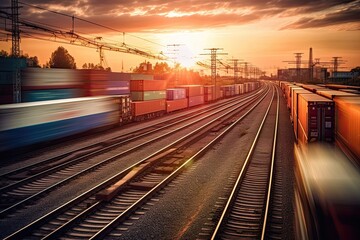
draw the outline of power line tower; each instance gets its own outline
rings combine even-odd
[[[239,74],[240,70],[239,69],[238,64],[240,60],[241,59],[230,59],[229,61],[233,62],[234,78],[234,83],[238,83],[239,78]]]
[[[20,40],[19,19],[19,11],[18,0],[12,0],[11,2],[12,24],[12,57],[17,58],[21,57],[20,56]],[[13,99],[14,103],[18,103],[21,102],[21,83],[20,70],[20,66],[16,66],[14,71],[13,74]],[[15,64],[18,64],[18,61],[15,61]]]
[[[216,77],[217,73],[216,63],[217,61],[217,55],[227,55],[227,53],[217,53],[218,50],[223,50],[223,48],[207,48],[203,50],[210,50],[210,54],[200,54],[203,55],[210,55],[211,57],[211,80],[213,85],[215,85],[215,95],[213,99],[216,99],[217,95],[217,75]]]
[[[298,82],[300,82],[300,79],[301,59],[303,53],[293,53],[295,54],[296,64],[296,77]]]
[[[295,61],[283,61],[288,63],[291,64],[295,64],[296,66],[296,81],[299,82],[300,82],[300,77],[301,67],[302,61],[301,63],[301,58],[303,53],[294,53],[295,55]]]
[[[171,81],[170,84],[171,85],[175,86],[178,85],[179,81],[179,75],[180,71],[179,66],[179,60],[180,46],[185,45],[183,44],[169,44],[171,45],[167,45],[167,47],[171,47],[171,48],[167,54],[169,54],[172,56],[169,58],[173,60],[175,75],[174,79],[172,78],[169,80]]]

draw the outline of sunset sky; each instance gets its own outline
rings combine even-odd
[[[202,55],[210,52],[204,48],[223,48],[222,52],[229,54],[221,57],[222,61],[234,58],[249,62],[269,73],[275,73],[277,68],[295,67],[282,61],[295,60],[294,53],[299,52],[303,53],[302,61],[309,61],[309,47],[313,47],[313,56],[327,63],[337,56],[346,62],[341,67],[353,68],[360,65],[360,0],[246,0],[231,1],[191,0],[157,0],[141,1],[119,0],[24,0],[19,2],[21,19],[67,31],[72,29],[72,18],[29,6],[28,4],[73,16],[108,27],[108,29],[76,19],[74,32],[91,39],[102,37],[102,42],[110,42],[120,46],[123,42],[129,46],[156,54],[162,52],[171,57],[176,56],[183,65],[197,69],[202,69],[198,66],[194,66],[194,62],[210,60],[210,56]],[[59,45],[64,46],[75,59],[78,69],[86,62],[99,63],[99,54],[96,49],[55,42],[33,39],[38,38],[32,29],[32,39],[21,34],[21,50],[31,56],[37,56],[42,64],[49,60],[51,54]],[[157,61],[139,56],[115,52],[105,51],[106,61],[113,71],[121,71],[123,63],[124,71],[128,71],[146,59],[153,63]],[[9,52],[11,47],[11,36],[8,41],[0,41],[0,48]],[[6,40],[5,30],[5,20],[1,18],[0,39]],[[10,6],[10,0],[1,0],[0,7]],[[48,40],[60,40],[53,37],[41,37]],[[6,20],[6,28],[10,26],[10,21]],[[168,46],[178,44],[180,46]]]

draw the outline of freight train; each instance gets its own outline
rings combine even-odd
[[[359,164],[360,160],[360,95],[352,93],[330,89],[325,86],[280,82],[290,113],[290,118],[293,123],[294,134],[296,139],[294,147],[295,193],[294,203],[295,217],[295,239],[357,239],[360,235],[359,225],[360,219],[360,193],[359,189],[360,179]],[[347,156],[334,145],[335,141],[342,149],[346,149]]]
[[[338,151],[332,146],[315,143],[300,147],[295,144],[295,196],[294,200],[295,220],[295,239],[347,239],[345,240],[359,239],[360,233],[359,222],[360,224],[360,174],[357,168],[354,167],[342,153]]]
[[[39,69],[22,69],[22,83],[23,97],[31,102],[0,105],[0,152],[12,150],[51,140],[53,140],[99,128],[108,127],[133,121],[138,121],[163,115],[172,112],[210,102],[221,98],[234,96],[255,90],[260,86],[260,82],[249,82],[241,84],[222,86],[182,85],[175,88],[166,89],[166,80],[154,80],[153,75],[119,73],[90,70]]]
[[[287,102],[287,105],[290,110],[290,117],[293,123],[294,132],[297,142],[304,144],[320,141],[331,142],[335,141],[346,150],[347,153],[360,164],[360,95],[355,93],[330,89],[323,86],[284,82],[280,82],[281,89],[283,90],[283,94]]]

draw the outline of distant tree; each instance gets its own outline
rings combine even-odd
[[[72,69],[76,69],[76,64],[74,59],[68,52],[64,47],[60,46],[53,52],[49,61],[48,64],[50,68],[61,68]]]
[[[156,74],[160,74],[167,73],[172,70],[171,69],[166,62],[162,62],[158,63],[158,61],[155,65],[153,69],[152,66],[149,62],[143,62],[132,71],[135,73],[139,73]]]
[[[159,62],[157,62],[154,67],[153,74],[163,74],[169,72],[171,69],[166,62],[157,63]]]
[[[9,55],[5,50],[1,50],[0,53],[0,57],[8,57]]]
[[[37,56],[30,57],[28,54],[24,54],[19,57],[21,58],[25,58],[26,60],[27,66],[30,67],[40,67],[39,61]],[[0,53],[0,57],[10,58],[13,56],[11,55],[7,52],[8,51],[3,50],[1,50]]]
[[[111,72],[111,68],[109,67],[105,68],[99,65],[100,64],[95,65],[94,63],[84,63],[82,67],[82,69],[90,69],[99,70],[103,70]]]

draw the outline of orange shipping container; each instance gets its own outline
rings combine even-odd
[[[162,80],[131,80],[130,83],[130,91],[154,91],[165,90],[166,88],[166,81]]]
[[[188,104],[188,99],[186,98],[182,99],[172,100],[167,100],[166,103],[166,108],[167,112],[170,112],[178,110],[187,108]]]
[[[335,103],[336,113],[336,120],[337,118],[336,127],[336,137],[342,141],[355,155],[360,162],[360,155],[360,97],[339,97],[334,99]]]
[[[161,99],[157,100],[143,101],[138,101],[132,102],[132,107],[133,115],[134,117],[143,115],[147,114],[166,110],[166,104],[165,99]]]

